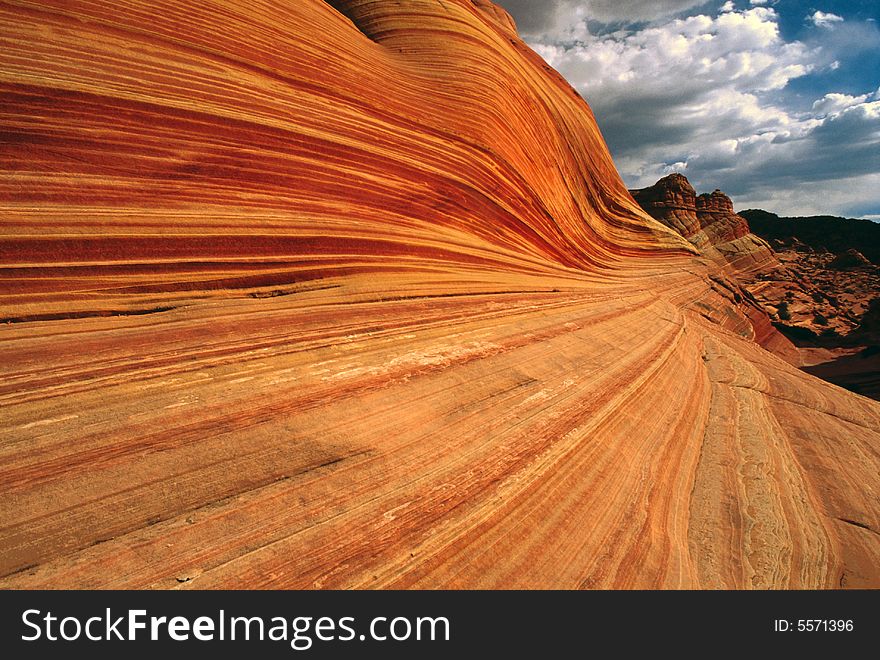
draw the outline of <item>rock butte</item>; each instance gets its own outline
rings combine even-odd
[[[687,178],[675,172],[665,177],[649,188],[631,191],[634,197],[648,213],[689,240],[705,256],[717,262],[719,266],[735,273],[764,269],[778,264],[769,245],[762,239],[752,233],[746,219],[735,213],[731,199],[718,189],[710,194],[697,195]]]
[[[489,3],[459,0],[148,3],[44,0],[0,5],[2,307],[0,587],[350,588],[467,587],[766,588],[880,586],[880,405],[809,376],[754,342],[772,340],[727,287],[719,266],[641,210],[624,188],[585,101],[518,39],[509,16]]]
[[[723,285],[739,294],[755,328],[765,328],[755,336],[763,346],[813,374],[880,401],[880,373],[878,357],[880,338],[871,301],[880,304],[880,270],[854,247],[835,255],[822,248],[817,251],[792,234],[785,239],[772,238],[773,247],[751,230],[748,219],[734,212],[731,200],[719,190],[698,196],[686,177],[674,172],[647,188],[631,191],[636,201],[653,217],[688,239],[704,257],[715,262],[726,279]],[[871,222],[829,217],[783,219],[763,211],[749,211],[763,232],[772,237],[802,231],[805,238],[815,242],[825,237],[838,244],[850,242],[873,249],[871,230],[877,230]],[[790,340],[767,328],[769,323],[788,336]]]

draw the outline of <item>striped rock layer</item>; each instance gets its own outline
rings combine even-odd
[[[465,0],[207,0],[197,3],[170,0],[16,0],[0,3],[0,382],[0,588],[364,588],[473,587],[768,588],[880,585],[880,405],[808,376],[757,344],[759,331],[716,271],[687,241],[644,213],[625,190],[585,101],[520,41],[508,15],[488,2]]]
[[[735,213],[731,199],[719,190],[699,196],[683,174],[673,173],[661,179],[652,186],[630,191],[634,198],[647,213],[688,240],[702,256],[714,265],[712,278],[731,294],[731,301],[750,322],[754,339],[764,347],[797,366],[803,364],[803,357],[793,343],[775,328],[768,313],[768,307],[755,296],[755,282],[760,281],[759,288],[767,280],[795,280],[795,275],[785,272],[768,243],[751,232],[748,221]]]
[[[630,191],[645,211],[689,240],[704,255],[735,276],[773,270],[780,265],[768,243],[752,232],[746,219],[735,213],[731,199],[719,189],[709,193],[698,195],[685,176],[678,173],[673,173],[661,179],[651,187]]]

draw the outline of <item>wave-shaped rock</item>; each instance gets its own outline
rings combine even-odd
[[[719,285],[716,289],[738,313],[747,319],[751,327],[747,333],[760,344],[793,364],[800,364],[802,357],[789,339],[777,331],[768,312],[768,306],[756,299],[747,283],[781,268],[771,247],[763,240],[751,233],[748,223],[744,218],[735,213],[731,199],[717,188],[713,193],[698,195],[686,177],[678,172],[662,178],[650,187],[630,191],[634,198],[647,213],[691,242],[703,257],[717,266],[711,280]]]
[[[50,0],[6,3],[0,8],[3,139],[0,143],[0,297],[4,354],[0,369],[3,441],[0,445],[0,587],[363,587],[825,587],[878,585],[880,406],[806,375],[755,344],[755,324],[734,304],[715,263],[699,258],[695,247],[642,211],[623,186],[585,101],[519,40],[504,13],[485,2],[446,0],[248,3]]]

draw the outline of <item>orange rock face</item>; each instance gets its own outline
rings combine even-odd
[[[757,298],[753,287],[747,286],[756,280],[783,269],[769,245],[751,232],[747,220],[735,213],[731,199],[718,189],[710,194],[697,195],[687,178],[680,174],[674,173],[661,179],[651,187],[630,191],[636,200],[647,213],[691,242],[714,267],[711,277],[714,290],[725,298],[738,314],[746,318],[751,327],[746,335],[792,364],[801,365],[802,357],[792,342],[775,329],[768,311],[776,312],[776,308]],[[787,270],[782,277],[789,277]]]
[[[878,586],[880,560],[880,406],[804,374],[756,344],[755,324],[732,301],[719,268],[681,237],[644,213],[625,190],[585,102],[516,37],[510,18],[486,2],[458,0],[149,3],[62,0],[6,3],[0,8],[2,136],[0,143],[0,259],[2,443],[0,447],[0,587],[371,588],[392,587],[734,588]]]

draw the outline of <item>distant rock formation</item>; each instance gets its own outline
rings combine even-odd
[[[803,253],[811,254],[816,252],[816,250],[810,246],[804,243],[797,238],[792,236],[786,239],[781,239],[775,238],[768,241],[775,253],[787,250],[792,250]]]
[[[875,265],[880,259],[880,225],[866,220],[830,216],[784,217],[762,210],[751,209],[739,213],[748,220],[753,231],[769,241],[783,267],[773,272],[759,274],[749,288],[770,308],[777,308],[784,303],[784,316],[776,315],[777,327],[803,347],[844,348],[865,340],[865,334],[858,331],[869,302],[880,295],[880,267]]]
[[[717,190],[710,194],[697,195],[685,176],[675,173],[661,179],[651,187],[630,191],[636,200],[647,212],[692,242],[704,255],[722,266],[728,286],[739,290],[743,299],[738,305],[750,318],[763,346],[798,364],[813,364],[816,360],[833,359],[841,352],[846,353],[855,342],[865,342],[865,334],[857,332],[869,300],[880,294],[880,271],[856,248],[847,248],[837,255],[828,252],[824,245],[840,245],[858,239],[862,247],[871,250],[877,247],[864,241],[880,236],[880,228],[871,223],[849,221],[838,218],[788,220],[759,210],[737,214],[729,197]],[[780,341],[773,333],[760,330],[766,323],[786,336],[787,341]],[[752,233],[752,223],[764,227],[765,240]],[[862,386],[864,374],[860,374],[858,392],[873,394],[876,390]],[[838,364],[833,382],[845,384],[852,381],[840,377]],[[823,377],[829,372],[819,369],[811,372]],[[791,344],[798,346],[800,351],[791,351]],[[866,362],[859,362],[859,368],[864,370]]]
[[[843,253],[850,249],[855,249],[862,253],[871,263],[880,264],[880,224],[864,219],[856,219],[831,216],[784,217],[759,209],[740,210],[740,215],[747,219],[753,232],[768,241],[776,239],[786,241],[796,240],[818,252]]]
[[[833,270],[850,270],[860,268],[869,268],[873,265],[863,254],[853,247],[845,252],[836,256],[828,263],[826,267]]]
[[[686,177],[679,173],[673,173],[661,179],[651,187],[629,191],[646,212],[687,239],[708,259],[720,268],[714,279],[718,292],[729,297],[730,301],[749,319],[756,339],[761,345],[791,362],[799,365],[800,356],[790,341],[774,329],[770,315],[776,310],[764,308],[743,283],[757,274],[774,270],[780,266],[770,246],[763,240],[751,233],[748,222],[734,211],[732,200],[718,188],[711,193],[698,195]]]
[[[781,265],[778,269],[757,274],[745,284],[769,310],[777,309],[775,319],[780,329],[802,346],[822,346],[828,348],[847,346],[856,341],[854,333],[858,328],[872,298],[880,296],[880,269],[870,263],[857,251],[840,255],[803,248],[803,244],[795,239],[777,246],[776,255]]]
[[[720,190],[698,195],[686,177],[678,173],[673,173],[661,179],[651,187],[629,191],[636,201],[651,215],[679,233],[699,249],[703,255],[723,265],[729,265],[736,271],[760,269],[776,265],[772,250],[766,242],[753,234],[746,219],[735,213],[731,199]]]
[[[701,234],[702,226],[697,216],[696,199],[696,192],[684,175],[673,173],[661,179],[652,186],[642,189],[630,190],[630,192],[643,209],[652,216],[675,230],[684,237],[690,239]],[[698,238],[695,242],[700,248],[708,241]]]

